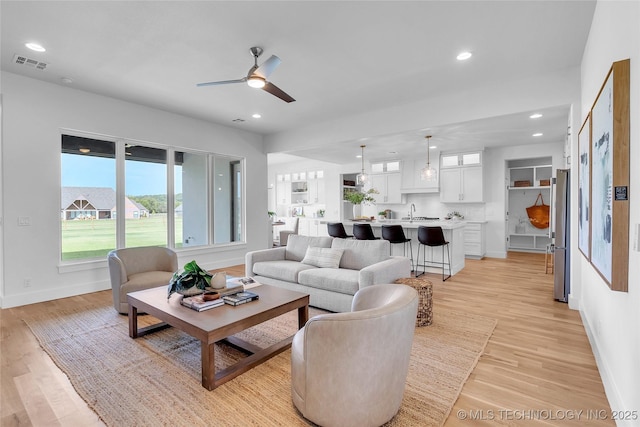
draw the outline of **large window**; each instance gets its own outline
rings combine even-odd
[[[115,189],[116,179],[116,144],[112,142],[66,135],[62,136],[61,175],[62,186],[61,191],[61,260],[66,261],[85,258],[104,257],[111,250],[116,248],[116,225],[115,221],[116,195]]]
[[[243,241],[243,163],[241,158],[146,145],[124,140],[109,141],[62,134],[61,178],[61,260],[66,261],[104,258],[110,250],[121,247],[162,246],[182,248]]]
[[[126,196],[124,200],[125,226],[125,247],[153,246],[167,246],[168,239],[167,230],[167,150],[131,144],[125,144],[125,192]]]

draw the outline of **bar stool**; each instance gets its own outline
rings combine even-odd
[[[328,232],[329,236],[336,238],[351,238],[354,236],[350,235],[347,235],[347,234],[343,225],[341,222],[337,222],[339,223],[329,223],[327,224]]]
[[[404,233],[402,225],[382,225],[381,231],[382,235],[382,238],[390,242],[390,244],[398,244],[403,243],[403,256],[407,257],[406,256],[406,248],[408,242],[410,250],[411,256],[411,261],[412,271],[415,271],[414,266],[414,262],[412,250],[411,239],[406,237]],[[390,246],[390,255],[391,253],[391,245]]]
[[[370,224],[354,224],[353,227],[354,238],[358,240],[375,240],[380,239],[380,237],[376,237],[373,232],[372,228]]]
[[[416,265],[416,274],[418,266],[420,247],[424,245],[425,246],[423,256],[423,272],[415,275],[418,277],[426,272],[426,246],[435,247],[442,246],[442,262],[433,261],[433,259],[428,263],[440,265],[442,266],[442,276],[444,281],[451,277],[451,261],[449,249],[449,242],[445,240],[442,228],[438,226],[433,227],[423,226],[419,226],[418,231],[418,241],[419,241]],[[446,245],[447,251],[447,256],[448,262],[445,264],[444,249]],[[449,275],[445,277],[445,265],[447,265],[449,269]]]

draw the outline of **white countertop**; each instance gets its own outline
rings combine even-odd
[[[357,223],[367,223],[374,227],[380,227],[383,225],[391,225],[398,224],[408,229],[414,228],[416,229],[420,226],[439,226],[445,229],[454,229],[463,228],[467,221],[453,220],[416,220],[412,222],[404,220],[395,220],[390,220],[359,221],[345,221],[342,223],[346,226],[351,226]]]

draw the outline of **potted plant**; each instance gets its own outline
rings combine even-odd
[[[385,211],[382,211],[378,212],[378,219],[381,220],[387,219],[386,217],[387,213],[386,209]]]
[[[207,288],[220,288],[226,286],[226,272],[219,272],[213,275],[200,267],[194,260],[184,265],[184,269],[176,271],[169,282],[168,293],[168,299],[174,292],[186,296],[190,296],[204,293]]]
[[[272,223],[273,222],[274,222],[276,216],[276,212],[272,211],[268,211],[268,215]]]
[[[344,200],[348,201],[353,204],[353,219],[357,218],[361,216],[361,204],[369,204],[374,202],[377,200],[371,195],[375,194],[379,194],[377,190],[372,188],[365,192],[357,191],[348,192],[344,194]]]

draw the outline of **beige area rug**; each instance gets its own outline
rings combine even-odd
[[[293,407],[290,391],[290,349],[212,391],[208,391],[201,386],[200,342],[171,327],[134,340],[129,337],[127,317],[117,314],[111,306],[100,306],[24,319],[53,361],[67,374],[78,393],[108,426],[249,426],[301,426],[310,425]],[[433,325],[416,329],[405,396],[399,413],[389,422],[388,426],[440,426],[444,423],[466,380],[482,354],[497,320],[465,313],[435,309]],[[296,311],[244,331],[242,338],[260,345],[269,344],[295,332],[297,321]],[[230,365],[243,354],[221,343],[216,349],[216,369]],[[140,323],[144,327],[144,320],[154,320],[149,316],[141,316]],[[310,315],[319,314],[319,310],[312,309]]]

